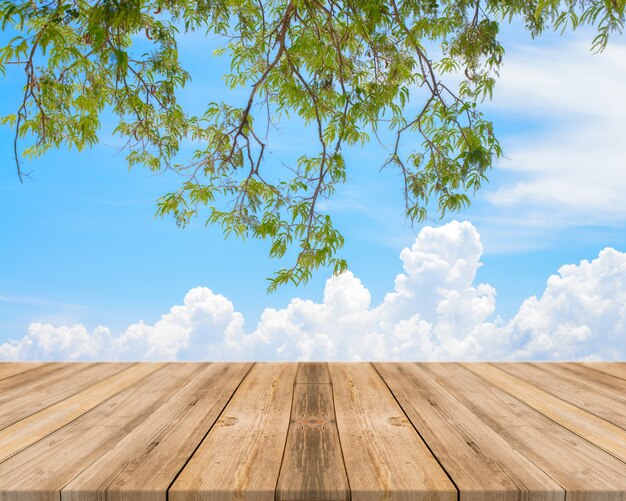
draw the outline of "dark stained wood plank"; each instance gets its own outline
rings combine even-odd
[[[300,501],[306,500],[329,501],[350,500],[350,491],[343,460],[335,416],[332,387],[326,363],[300,363],[296,379],[288,435],[277,487],[276,496],[277,501]]]
[[[626,380],[626,362],[590,362],[588,363],[580,363],[588,368],[608,374],[621,379]]]
[[[498,368],[494,364],[483,363],[463,364],[463,365],[493,385],[497,386],[513,396],[551,419],[620,459],[626,462],[626,431],[615,425],[559,398]]]
[[[626,464],[615,457],[580,437],[498,387],[483,379],[473,372],[457,364],[425,364],[424,368],[459,401],[528,458],[566,490],[566,501],[613,501],[626,499]]]
[[[289,424],[293,391],[297,365],[292,363],[258,363],[249,372],[218,420],[192,457],[168,492],[168,501],[233,500],[262,500],[273,501]]]
[[[381,378],[369,363],[333,363],[329,366],[334,393],[337,424],[353,501],[385,499],[389,501],[448,500],[457,500],[457,491],[408,420]]]
[[[252,365],[248,363],[196,364],[197,370],[190,374],[177,364],[175,376],[181,378],[181,388],[160,407],[69,483],[61,492],[61,501],[122,501],[130,499],[134,501],[165,501],[167,490],[215,421]]]
[[[100,404],[163,366],[163,364],[150,364],[144,363],[131,365],[126,369],[79,392],[65,399],[35,413],[7,427],[0,431],[0,461],[4,460],[69,423],[86,412]]]
[[[43,365],[43,362],[0,362],[0,380],[34,369]]]
[[[547,363],[500,363],[497,367],[514,376],[526,381],[551,394],[617,426],[626,429],[626,381],[622,381],[621,390],[617,391],[608,387],[593,383],[593,372],[603,377],[603,374],[580,367],[583,374],[578,373],[576,368],[570,369],[571,364]],[[592,371],[591,377],[581,377]],[[607,374],[606,378],[613,378]]]
[[[139,364],[133,367],[149,366],[150,370],[144,377],[124,386],[119,392],[86,412],[76,419],[6,460],[0,464],[0,501],[59,501],[61,489],[125,436],[148,418],[191,379],[198,368],[196,364]],[[133,500],[132,494],[126,499]]]
[[[29,384],[24,384],[0,393],[0,429],[4,428],[19,421],[76,393],[101,380],[109,377],[127,368],[129,364],[115,363],[71,363],[41,378],[37,378]]]
[[[393,393],[408,417],[460,491],[460,501],[505,501],[510,500],[555,501],[564,499],[566,493],[559,485],[461,403],[427,371],[422,364],[376,363],[375,367]]]

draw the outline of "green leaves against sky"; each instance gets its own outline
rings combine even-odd
[[[24,82],[23,98],[3,121],[15,129],[15,160],[20,178],[26,173],[22,156],[33,157],[62,146],[84,149],[98,142],[101,113],[111,110],[118,119],[115,132],[122,137],[129,166],[142,165],[153,171],[174,171],[181,175],[180,187],[158,200],[158,215],[171,214],[182,227],[195,215],[222,227],[226,235],[249,236],[270,241],[270,256],[288,263],[270,279],[269,291],[286,282],[305,283],[315,269],[325,265],[338,274],[348,266],[339,253],[345,239],[318,204],[346,180],[345,148],[389,136],[387,167],[397,169],[404,181],[405,213],[411,222],[424,221],[431,206],[441,215],[467,206],[501,152],[492,124],[480,111],[480,103],[491,95],[505,51],[497,39],[500,24],[519,16],[534,36],[548,28],[565,31],[589,23],[598,29],[591,48],[601,51],[611,33],[622,29],[626,1],[508,1],[330,0],[46,0],[0,1],[0,21],[8,41],[0,50],[0,71],[19,70]],[[176,95],[191,77],[178,58],[177,40],[192,30],[223,40],[219,52],[230,59],[231,72],[223,77],[230,88],[243,88],[247,97],[243,106],[234,106],[227,96],[201,111],[181,108]],[[295,165],[280,165],[268,158],[273,127],[282,119],[297,115],[316,132],[317,145],[301,155]],[[193,155],[181,154],[182,141],[192,141]]]

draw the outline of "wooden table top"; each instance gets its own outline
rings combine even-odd
[[[477,363],[471,364],[411,363],[0,363],[0,501],[79,501],[324,500],[506,500],[626,500],[626,363]]]

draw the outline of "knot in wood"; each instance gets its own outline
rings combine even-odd
[[[393,416],[389,418],[388,417],[388,421],[391,425],[399,427],[406,427],[409,423],[409,422],[406,418],[399,416]]]
[[[218,420],[218,425],[222,427],[229,427],[234,425],[238,422],[238,418],[233,416],[224,416]]]
[[[306,426],[319,426],[324,425],[330,423],[330,421],[322,417],[309,417],[301,419],[300,419],[295,422],[297,423]]]

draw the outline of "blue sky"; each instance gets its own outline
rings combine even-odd
[[[295,297],[318,304],[329,291],[327,272],[318,273],[306,287],[285,287],[270,296],[265,293],[266,279],[280,265],[267,257],[268,245],[251,240],[224,240],[219,228],[206,228],[200,219],[179,230],[172,219],[155,219],[156,198],[176,187],[177,178],[137,169],[130,171],[115,148],[116,140],[105,133],[101,144],[86,152],[54,151],[24,166],[34,174],[20,185],[12,159],[12,132],[6,126],[0,130],[0,262],[0,342],[23,339],[32,324],[69,329],[77,325],[93,336],[98,326],[106,326],[115,338],[140,321],[152,326],[197,286],[211,290],[210,299],[222,294],[245,321],[249,333],[271,308],[288,316]],[[626,158],[622,145],[626,112],[626,40],[616,36],[603,54],[590,54],[592,34],[588,31],[563,36],[549,35],[533,41],[518,25],[505,28],[501,37],[506,49],[505,63],[492,102],[485,105],[486,114],[493,119],[507,157],[490,173],[490,182],[476,197],[470,210],[428,224],[440,227],[453,220],[470,221],[476,235],[466,228],[455,242],[459,245],[481,240],[480,262],[467,286],[475,290],[481,282],[494,289],[482,295],[497,303],[480,322],[496,322],[498,330],[519,321],[523,300],[547,292],[547,279],[563,265],[595,260],[604,247],[626,252]],[[395,276],[402,271],[401,250],[413,245],[422,227],[408,228],[403,218],[400,179],[395,171],[378,171],[386,154],[374,143],[347,152],[349,181],[326,206],[347,239],[343,253],[353,277],[370,297],[371,306],[381,304],[394,287]],[[213,99],[230,98],[215,68],[224,68],[213,59],[201,38],[196,35],[181,44],[183,59],[188,63],[194,78],[183,98],[191,106],[203,106]],[[282,122],[283,132],[274,146],[275,158],[286,158],[315,147],[312,134],[297,123]],[[17,71],[0,81],[0,115],[14,111],[21,82]],[[303,350],[277,352],[279,357],[302,357]],[[611,326],[620,335],[626,328]],[[263,327],[252,334],[262,337]]]

